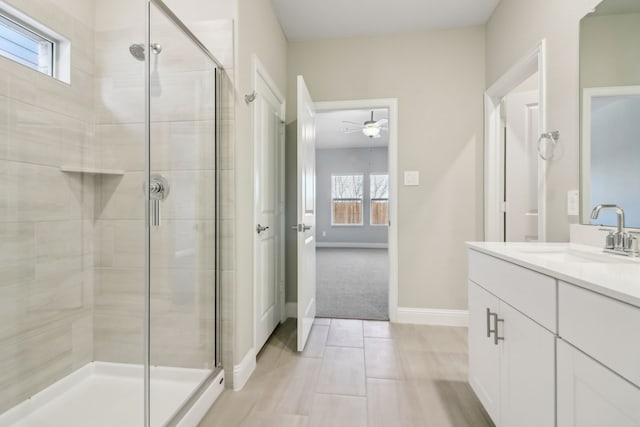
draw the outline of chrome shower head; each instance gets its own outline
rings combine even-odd
[[[144,45],[139,43],[140,44],[132,44],[129,48],[129,50],[132,56],[139,61],[144,61],[145,59],[145,50]]]
[[[129,50],[132,56],[136,59],[140,61],[145,61],[145,45],[140,43],[130,45]],[[151,44],[151,49],[154,54],[157,55],[161,54],[162,49],[161,45],[157,43],[153,43],[155,44]]]

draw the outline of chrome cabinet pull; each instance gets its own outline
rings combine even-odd
[[[304,232],[309,230],[313,227],[312,226],[308,226],[304,224],[295,224],[297,225],[292,225],[291,228],[296,230],[299,232]]]
[[[492,314],[489,308],[486,308],[486,325],[487,337],[490,338],[492,332],[493,332],[491,328],[491,318]]]
[[[494,333],[494,345],[498,345],[499,341],[504,341],[504,337],[500,337],[499,334],[498,322],[504,322],[504,319],[499,318],[497,313],[493,313],[490,315],[494,318],[494,322],[495,328],[492,332]]]

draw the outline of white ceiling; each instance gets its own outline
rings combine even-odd
[[[311,40],[363,36],[388,33],[417,31],[431,29],[460,27],[485,24],[500,0],[320,0],[272,0],[279,20],[287,37],[291,41]]]
[[[361,130],[360,126],[348,123],[343,123],[343,121],[347,121],[359,123],[363,123],[371,118],[371,109],[365,110],[344,110],[318,113],[316,116],[316,149],[323,149],[387,147],[388,143],[388,130],[382,129],[380,138],[370,138],[364,135],[361,131],[345,134],[344,130]],[[374,120],[388,119],[388,109],[373,109],[374,115]]]

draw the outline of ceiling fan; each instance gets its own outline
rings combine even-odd
[[[352,124],[359,126],[359,129],[345,130],[344,133],[346,134],[358,132],[362,132],[366,136],[370,138],[379,138],[382,136],[380,134],[382,130],[387,130],[388,120],[384,118],[379,120],[375,121],[373,117],[375,112],[372,109],[371,114],[371,118],[363,123],[360,123],[348,121],[343,121],[343,123],[347,123]]]

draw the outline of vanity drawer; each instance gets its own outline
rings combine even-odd
[[[492,256],[473,250],[469,250],[469,279],[487,290],[549,330],[553,332],[557,332],[556,295],[556,279],[519,266]]]
[[[559,289],[559,334],[561,338],[578,348],[636,385],[640,387],[640,308],[619,301],[567,283],[560,282]]]

